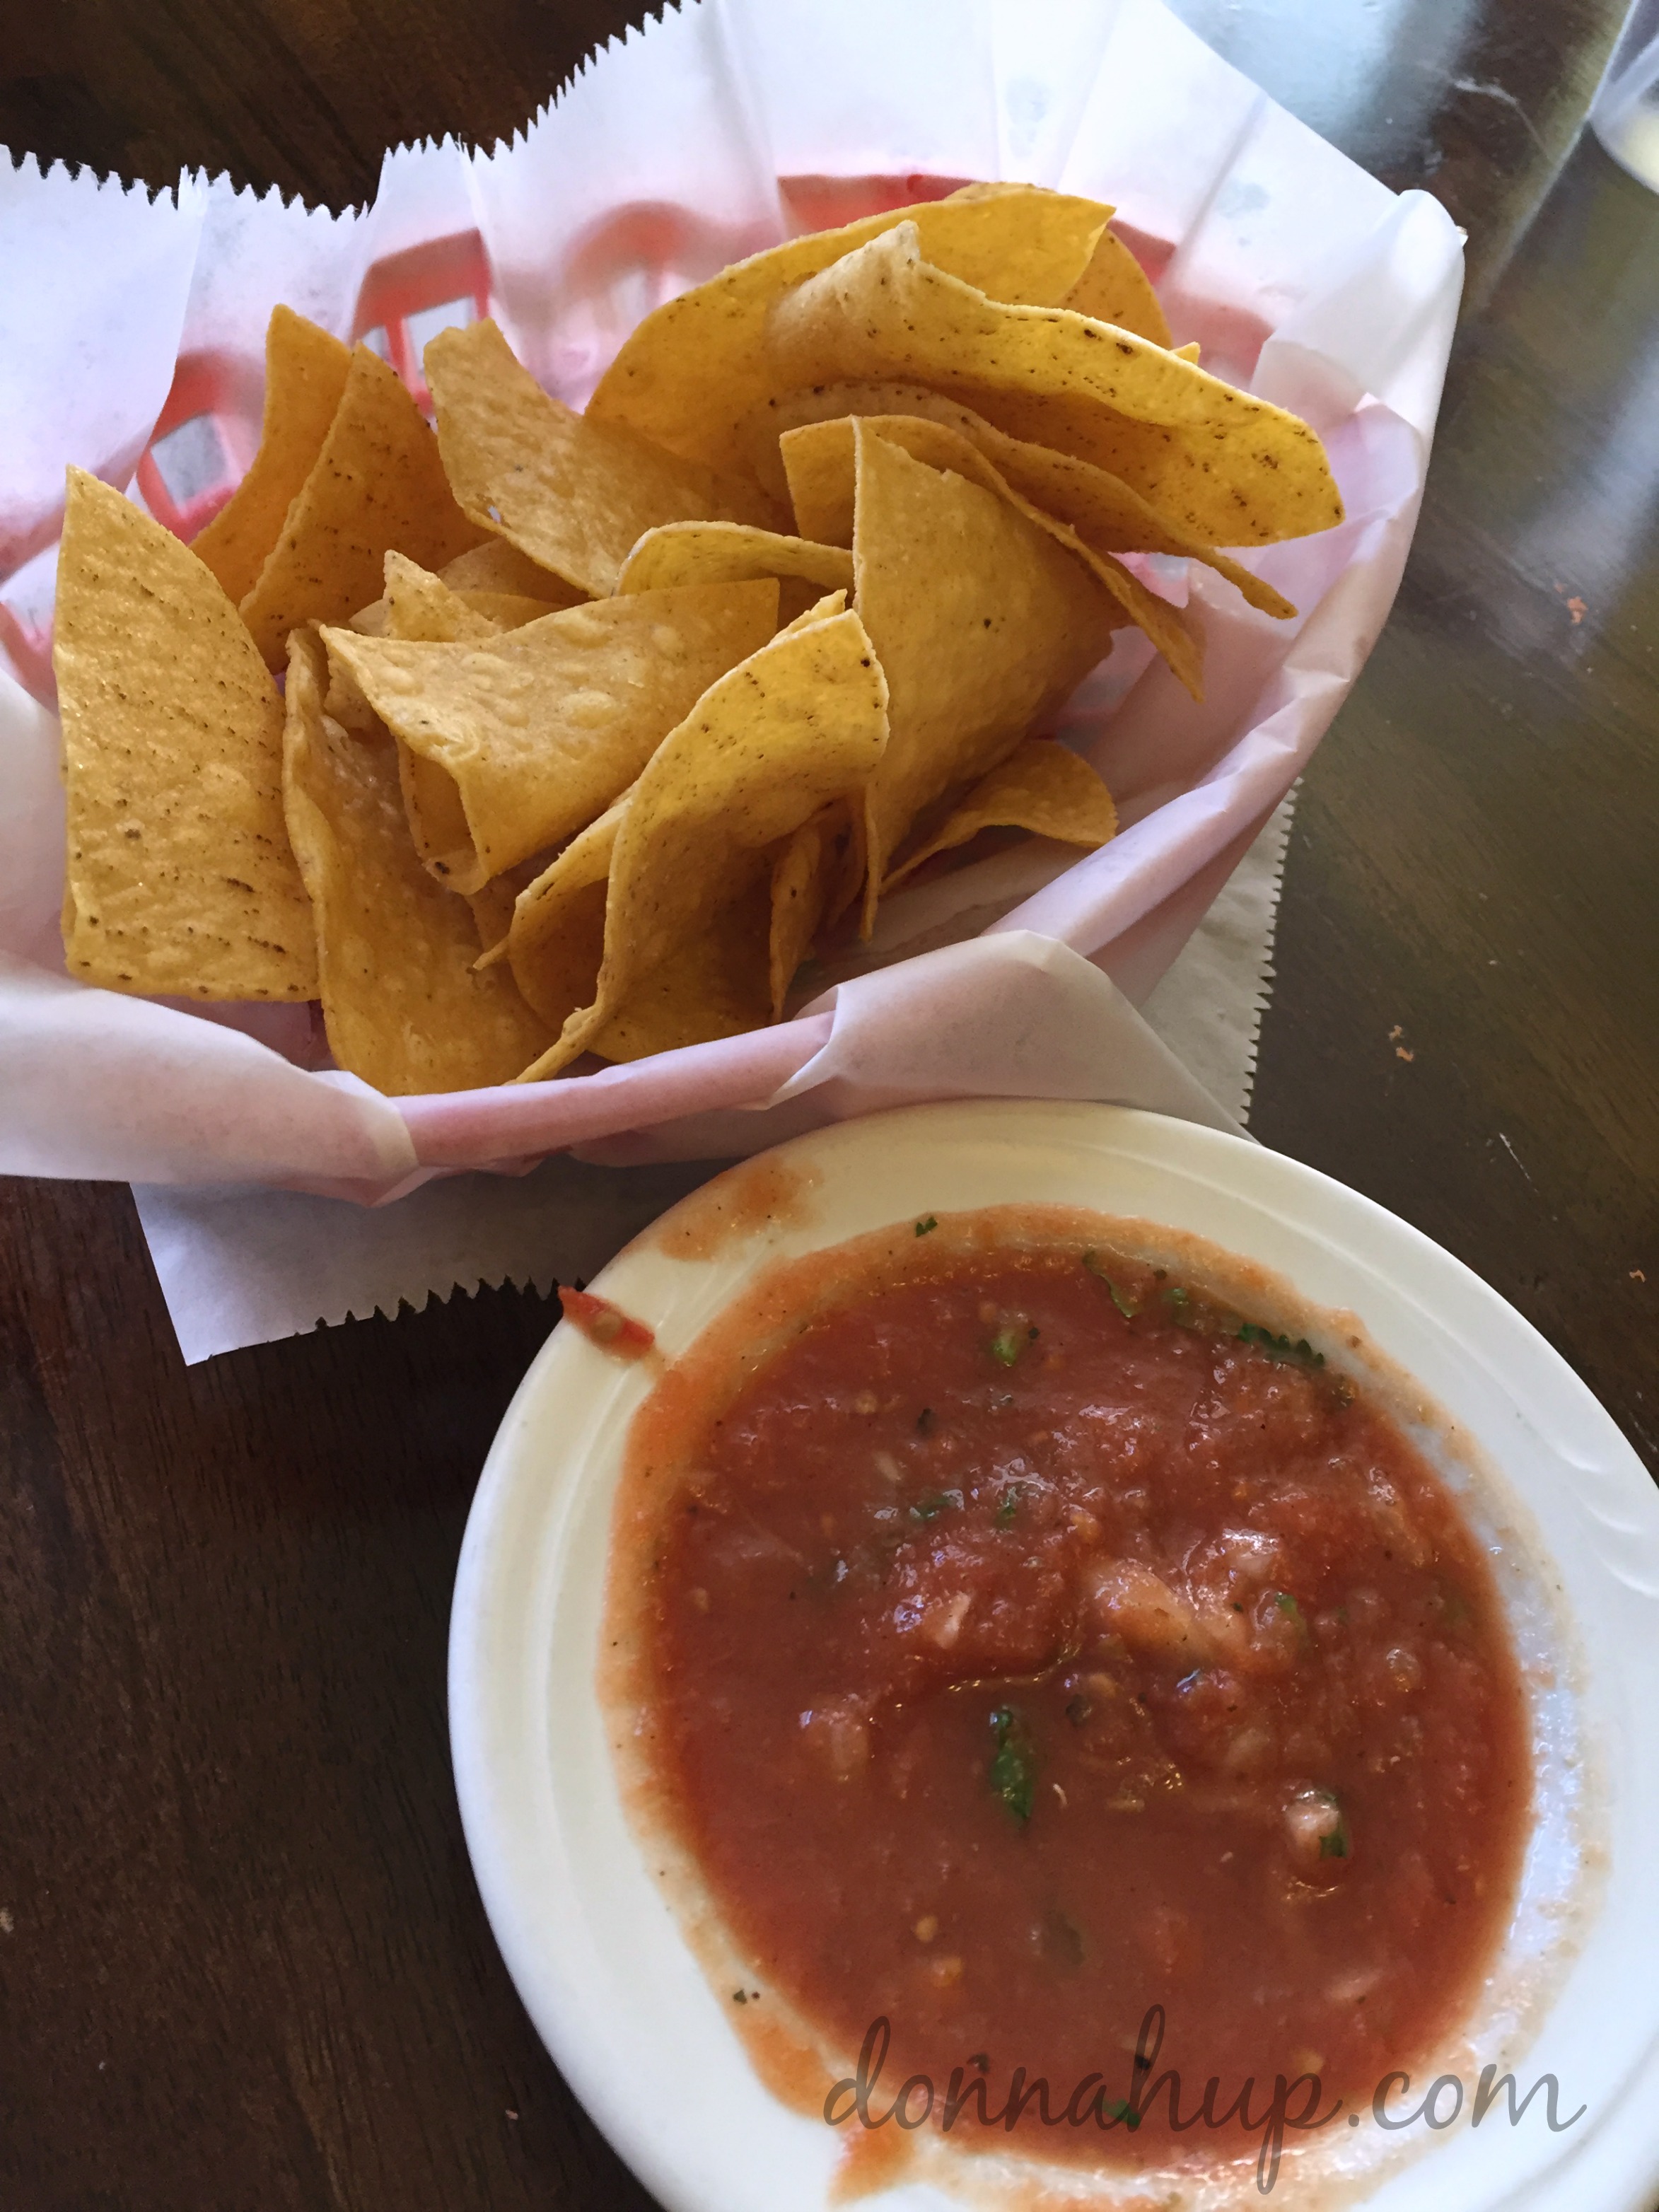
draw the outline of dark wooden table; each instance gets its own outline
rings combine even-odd
[[[617,2207],[647,2201],[574,2104],[520,2010],[473,1892],[449,1778],[443,1697],[447,1597],[471,1492],[493,1427],[553,1316],[537,1297],[494,1294],[182,1367],[124,1188],[9,1184],[0,1258],[0,2202],[11,2212],[460,2212],[460,2207]],[[1659,1468],[1659,204],[1577,134],[1620,8],[1589,0],[1182,0],[1188,19],[1392,185],[1426,184],[1470,231],[1471,286],[1415,551],[1391,625],[1308,776],[1291,852],[1254,1118],[1261,1138],[1370,1193],[1461,1255],[1539,1325]],[[337,204],[372,191],[385,143],[452,130],[486,141],[513,128],[628,11],[605,0],[77,0],[6,3],[0,34],[0,142],[161,182],[198,163]]]

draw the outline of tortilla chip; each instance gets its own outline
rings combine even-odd
[[[475,614],[482,615],[493,624],[498,633],[520,629],[551,612],[567,611],[550,605],[545,601],[506,592],[464,590],[456,594]]]
[[[485,628],[480,635],[494,635],[523,626],[552,611],[562,611],[562,604],[504,592],[463,590],[453,593],[453,599],[484,619]],[[385,637],[395,635],[388,599],[383,597],[349,618],[347,627],[363,636]],[[412,615],[409,617],[417,632],[426,618]],[[445,625],[456,619],[450,614],[434,618]],[[422,641],[418,636],[410,641],[445,641],[433,637]],[[587,604],[573,597],[569,604]],[[433,607],[448,605],[434,599]],[[425,576],[431,572],[418,570]]]
[[[854,424],[857,473],[855,542],[856,604],[890,689],[890,743],[865,788],[864,825],[867,853],[863,928],[867,936],[887,863],[918,814],[954,787],[988,774],[1042,716],[1060,703],[1109,648],[1115,605],[1090,570],[1006,499],[956,474],[940,474],[860,422]]]
[[[287,684],[283,781],[289,830],[314,907],[323,1011],[331,1049],[339,1065],[387,1095],[462,1090],[501,1083],[544,1046],[547,1034],[505,972],[477,974],[475,928],[466,902],[434,883],[413,853],[404,817],[393,747],[353,738],[323,713],[324,652],[313,634],[301,631],[292,640]]]
[[[736,581],[768,577],[805,580],[821,591],[853,586],[852,561],[845,549],[735,524],[685,522],[663,526],[647,533],[630,551],[615,586],[618,594],[694,583]]]
[[[493,620],[471,608],[465,599],[434,574],[397,552],[388,552],[385,558],[385,597],[388,611],[385,635],[399,641],[472,642],[499,635],[499,627]],[[540,605],[538,615],[552,611],[546,605]]]
[[[995,494],[1089,567],[1129,619],[1149,637],[1194,698],[1202,698],[1201,646],[1178,611],[1109,555],[1095,552],[1078,534],[1017,494],[975,446],[959,433],[927,419],[906,417],[864,418],[870,429],[935,469],[952,471]],[[793,488],[799,476],[804,509],[825,527],[840,520],[842,506],[842,485],[853,478],[852,421],[845,419],[790,432],[781,442]]]
[[[356,736],[391,743],[391,733],[363,693],[353,672],[343,662],[335,659],[328,663],[323,711],[331,720]],[[306,625],[311,634],[320,636],[317,625]],[[372,635],[384,635],[384,630]]]
[[[503,539],[493,538],[458,556],[441,568],[441,580],[458,592],[481,591],[511,593],[542,600],[556,609],[580,603],[587,596],[550,571],[544,568]]]
[[[763,866],[742,896],[637,984],[623,1006],[592,1037],[587,1049],[611,1062],[628,1061],[764,1027],[769,1018],[768,971],[769,879]]]
[[[352,356],[346,345],[284,305],[272,309],[265,342],[265,380],[261,442],[248,471],[227,505],[191,541],[192,549],[235,603],[246,597],[282,533],[287,514],[320,453],[347,382]]]
[[[359,617],[349,626],[359,634],[379,635],[411,642],[465,642],[479,641],[523,627],[558,610],[543,599],[495,590],[458,590],[398,553],[386,556],[386,624],[380,631],[363,632]]]
[[[1130,251],[1109,227],[1102,232],[1086,270],[1060,304],[1067,310],[1136,334],[1161,347],[1170,348],[1173,336],[1152,286]]]
[[[476,892],[466,895],[478,936],[480,951],[486,954],[502,945],[511,925],[517,896],[547,870],[554,856],[544,852],[502,872]]]
[[[423,363],[436,408],[440,447],[454,495],[469,516],[583,593],[611,594],[629,551],[645,532],[661,523],[688,519],[770,523],[769,504],[756,485],[680,459],[625,426],[600,422],[575,413],[547,393],[516,360],[493,320],[441,332],[427,348]]]
[[[62,721],[67,817],[65,957],[70,973],[114,990],[224,1000],[307,1000],[317,993],[316,960],[310,908],[284,830],[281,785],[283,702],[231,601],[197,555],[95,477],[70,468],[58,568],[54,655]]]
[[[1073,456],[1009,436],[958,402],[915,386],[844,383],[790,396],[775,404],[753,426],[757,442],[769,437],[780,480],[787,490],[790,480],[781,453],[781,436],[793,428],[851,416],[921,417],[955,430],[977,447],[1012,490],[1046,516],[1070,526],[1093,553],[1154,552],[1199,560],[1235,586],[1250,605],[1278,619],[1292,618],[1298,610],[1274,588],[1164,514],[1121,480]],[[831,544],[851,544],[851,476],[847,462],[826,447],[814,458],[803,450],[795,459],[811,528],[823,530]],[[798,527],[810,526],[798,514]]]
[[[517,896],[507,934],[490,947],[477,964],[482,971],[509,961],[519,988],[556,1036],[593,992],[604,955],[609,874],[629,792],[621,797],[562,851],[549,866]]]
[[[433,434],[394,371],[364,346],[356,347],[343,395],[323,447],[288,513],[282,532],[240,609],[267,663],[281,664],[289,633],[308,620],[342,624],[380,593],[384,554],[396,549],[429,568],[437,568],[477,539],[478,534],[450,497]]]
[[[438,882],[463,896],[482,888],[488,877],[481,869],[451,869],[439,855],[466,855],[470,845],[466,816],[455,782],[441,765],[400,742],[395,750],[406,823],[418,857]]]
[[[830,592],[815,601],[781,630],[779,635],[788,635],[841,613],[846,610],[848,592],[843,588]]]
[[[1096,849],[1116,834],[1116,815],[1109,793],[1095,769],[1064,745],[1046,738],[1026,738],[965,797],[933,834],[890,876],[882,888],[884,895],[934,855],[965,844],[982,830],[996,827],[1018,829],[1069,843]]]
[[[1006,430],[1095,460],[1211,544],[1260,544],[1323,529],[1342,520],[1342,505],[1318,437],[1305,423],[1145,340],[1064,310],[1005,306],[923,260],[916,226],[905,222],[805,282],[773,310],[767,331],[779,386],[801,387],[840,378],[904,380],[950,392]]]
[[[587,1004],[575,1003],[555,1045],[526,1072],[527,1081],[554,1073],[587,1048],[653,970],[701,935],[766,867],[766,854],[830,800],[863,785],[879,761],[887,741],[887,685],[859,616],[848,612],[793,629],[774,640],[715,684],[653,756],[621,810],[605,906],[603,953]],[[550,1019],[558,1000],[537,968],[531,941],[537,886],[520,900],[507,948],[522,991]],[[568,986],[568,965],[557,980],[561,994]]]
[[[963,410],[975,427],[966,431],[1018,494],[1052,517],[1074,529],[1085,545],[1100,553],[1152,552],[1198,560],[1237,588],[1248,604],[1278,620],[1294,618],[1297,608],[1277,590],[1148,501],[1122,480],[1086,461],[1007,435]]]
[[[512,915],[520,887],[513,881],[514,872],[508,872],[483,886],[480,891],[466,895],[477,936],[479,950],[486,954],[504,940],[511,924]]]
[[[850,836],[850,820],[845,802],[837,801],[801,826],[784,845],[774,863],[769,889],[769,979],[771,1018],[781,1019],[791,984],[825,919],[836,890]]]
[[[744,466],[741,424],[773,394],[820,377],[779,378],[767,356],[764,336],[769,312],[787,293],[867,241],[904,223],[914,224],[927,258],[992,298],[1048,307],[1060,301],[1084,274],[1110,208],[1030,185],[1010,185],[881,213],[834,230],[809,234],[752,257],[653,311],[628,338],[589,401],[586,420],[629,425],[667,449],[720,469]]]
[[[331,665],[349,672],[373,708],[408,750],[404,783],[416,845],[431,871],[456,891],[473,892],[501,871],[582,829],[637,775],[658,744],[712,684],[771,636],[776,622],[776,584],[767,580],[630,595],[559,611],[479,647],[366,640],[344,629],[325,632]]]

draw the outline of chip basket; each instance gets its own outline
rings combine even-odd
[[[1414,523],[1462,280],[1461,238],[1437,201],[1390,192],[1273,104],[1152,0],[1077,8],[1060,0],[913,0],[900,16],[863,0],[696,0],[606,47],[512,142],[472,155],[447,142],[390,153],[374,204],[337,216],[197,175],[161,193],[25,163],[0,178],[0,341],[10,432],[0,477],[0,741],[8,769],[0,813],[0,1166],[15,1172],[302,1190],[380,1204],[459,1169],[508,1170],[576,1146],[612,1160],[733,1156],[826,1120],[914,1098],[992,1094],[1118,1097],[1222,1121],[1134,1014],[1293,782],[1357,675],[1393,600]],[[549,1083],[392,1101],[331,1066],[313,1009],[183,1006],[122,998],[66,978],[56,939],[62,848],[50,653],[52,575],[66,462],[92,469],[187,538],[223,504],[258,444],[264,322],[278,300],[383,354],[423,404],[420,352],[437,329],[489,312],[545,386],[580,405],[627,331],[656,303],[780,237],[996,178],[1022,178],[1103,198],[1160,293],[1177,341],[1200,339],[1206,366],[1310,419],[1325,438],[1349,517],[1338,529],[1240,556],[1303,609],[1287,626],[1255,614],[1206,573],[1149,560],[1154,587],[1188,604],[1206,646],[1207,697],[1196,706],[1131,632],[1071,702],[1059,732],[1100,769],[1118,802],[1121,835],[1083,860],[1038,841],[892,898],[870,947],[825,977],[823,994],[775,1028]]]

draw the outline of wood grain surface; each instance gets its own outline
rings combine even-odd
[[[553,1315],[538,1297],[497,1292],[182,1367],[124,1188],[9,1183],[0,1200],[0,2203],[15,2212],[413,2212],[639,2206],[647,2202],[574,2105],[523,2016],[478,1908],[455,1810],[444,1729],[448,1592],[470,1498],[493,1428]],[[1577,132],[1620,10],[1589,0],[1186,1],[1179,12],[1389,182],[1436,190],[1471,233],[1472,282],[1417,544],[1394,619],[1305,781],[1287,872],[1254,1125],[1264,1139],[1375,1196],[1461,1255],[1540,1326],[1659,1468],[1659,204]],[[0,142],[160,183],[197,165],[338,205],[371,192],[386,143],[450,130],[486,143],[526,118],[624,9],[528,0],[78,0],[31,8],[5,0],[0,22]]]

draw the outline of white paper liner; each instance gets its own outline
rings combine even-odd
[[[641,1163],[623,1171],[560,1154],[520,1178],[468,1173],[429,1182],[394,1206],[357,1208],[308,1194],[251,1188],[134,1185],[140,1219],[185,1362],[378,1312],[393,1317],[404,1303],[421,1310],[431,1297],[511,1283],[547,1292],[556,1282],[588,1279],[659,1211],[715,1170],[711,1164]],[[1122,1069],[1130,1101],[1207,1118],[1186,1085],[1188,1070],[1218,1109],[1212,1118],[1242,1124],[1247,1116],[1261,1020],[1270,986],[1272,930],[1292,805],[1288,798],[1275,812],[1148,1001],[1144,1020],[1176,1062],[1158,1079],[1134,1063]]]
[[[256,440],[264,322],[279,298],[352,338],[403,254],[453,240],[517,349],[550,386],[577,402],[642,313],[826,203],[824,179],[947,179],[1018,176],[1107,198],[1158,277],[1178,339],[1198,337],[1208,363],[1307,415],[1326,434],[1350,517],[1340,530],[1245,556],[1304,610],[1295,624],[1274,625],[1200,571],[1188,602],[1206,637],[1208,699],[1201,708],[1133,640],[1078,695],[1064,733],[1099,766],[1120,802],[1124,833],[1087,860],[1037,846],[890,901],[866,967],[782,1027],[584,1078],[437,1098],[387,1101],[319,1061],[313,1024],[269,1009],[180,1010],[95,990],[64,977],[55,926],[61,890],[61,809],[52,715],[0,675],[0,1170],[183,1185],[255,1184],[383,1202],[455,1169],[513,1166],[567,1146],[611,1143],[613,1156],[726,1155],[887,1099],[1024,1087],[1047,1095],[1131,1096],[1146,1034],[1134,1017],[1305,763],[1387,617],[1413,526],[1462,274],[1459,234],[1426,194],[1393,195],[1274,106],[1152,0],[703,0],[611,44],[512,143],[473,157],[448,143],[388,155],[374,206],[335,216],[192,176],[159,196],[25,164],[0,173],[0,362],[9,434],[0,454],[0,646],[41,693],[50,687],[39,648],[67,461],[126,486],[181,362],[220,365],[220,444],[241,465]],[[428,298],[404,335],[412,345],[447,309]]]

